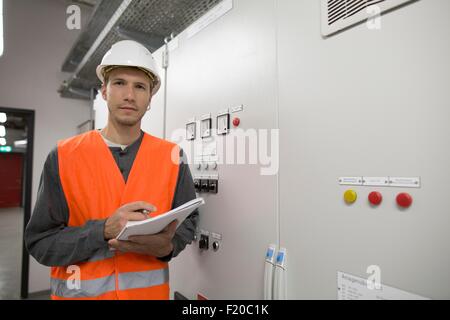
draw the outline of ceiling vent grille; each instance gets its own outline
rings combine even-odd
[[[372,17],[374,13],[379,14],[393,9],[406,3],[415,1],[417,0],[321,0],[322,30],[322,36],[328,36],[361,22]],[[378,10],[369,10],[369,8],[374,6],[378,7]]]

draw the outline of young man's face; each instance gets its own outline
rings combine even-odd
[[[107,84],[102,86],[101,92],[103,97],[107,102],[109,113],[109,121],[113,121],[117,124],[125,126],[133,126],[139,123],[147,110],[152,97],[149,77],[141,70],[133,68],[124,67],[115,69],[109,72]]]

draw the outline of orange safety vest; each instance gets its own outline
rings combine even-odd
[[[145,201],[156,206],[155,216],[170,210],[175,191],[179,168],[179,148],[175,144],[157,138],[145,133],[126,184],[111,152],[98,131],[90,131],[86,133],[58,142],[59,175],[69,210],[69,219],[68,226],[73,227],[82,226],[89,220],[105,219],[112,215],[118,208],[127,203],[137,201]],[[51,267],[51,299],[169,299],[168,263],[160,261],[156,257],[137,254],[110,251],[107,247],[99,250],[87,261],[81,262],[73,266]],[[81,277],[78,282],[76,276]]]

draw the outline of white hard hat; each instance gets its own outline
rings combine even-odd
[[[100,65],[96,69],[96,74],[103,84],[105,73],[118,66],[124,66],[135,67],[147,73],[153,83],[152,95],[156,94],[160,87],[161,81],[156,63],[150,51],[144,46],[136,41],[128,40],[124,40],[113,44],[111,48],[104,56]],[[109,66],[111,69],[107,70]]]

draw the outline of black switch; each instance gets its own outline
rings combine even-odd
[[[194,183],[195,191],[199,193],[201,192],[201,184],[199,179],[194,179]]]
[[[201,192],[209,192],[209,180],[206,179],[202,179],[201,182]]]
[[[214,193],[217,194],[218,192],[218,180],[209,180],[209,191],[210,193]]]
[[[208,250],[209,248],[209,236],[202,234],[201,235],[199,242],[199,248],[203,250]]]

